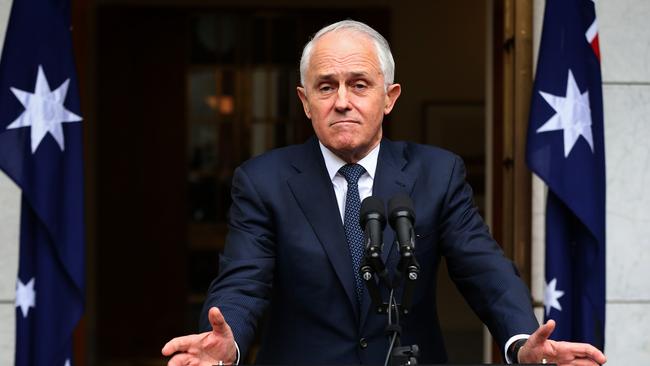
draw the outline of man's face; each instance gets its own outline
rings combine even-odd
[[[307,116],[311,120],[315,132],[320,141],[333,152],[347,162],[356,162],[362,158],[380,142],[382,135],[382,124],[383,116],[391,111],[400,93],[400,84],[391,84],[386,92],[384,88],[384,79],[374,44],[368,36],[350,31],[336,31],[325,35],[314,44],[303,87],[298,87],[298,93]]]

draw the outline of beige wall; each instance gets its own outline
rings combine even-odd
[[[20,192],[18,188],[4,173],[0,171],[0,365],[13,365],[15,329],[15,283],[17,275],[19,214],[20,206]],[[2,48],[7,22],[12,0],[0,0],[0,51]]]
[[[650,257],[650,189],[650,120],[650,29],[647,24],[650,13],[650,2],[645,0],[598,1],[600,37],[602,56],[603,86],[607,179],[607,302],[606,347],[611,365],[650,365],[650,338],[647,333],[650,328]]]
[[[13,365],[15,322],[15,283],[17,275],[19,214],[20,206],[20,192],[18,188],[4,173],[0,171],[0,365]],[[5,4],[0,3],[0,11],[2,11]]]

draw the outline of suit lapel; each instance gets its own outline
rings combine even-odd
[[[373,186],[373,195],[379,198],[387,205],[389,200],[398,193],[405,193],[410,195],[417,177],[413,174],[407,174],[406,169],[408,161],[405,153],[403,144],[382,139]],[[388,222],[383,234],[384,246],[382,252],[382,259],[385,264],[391,252],[395,249],[394,240],[394,233]],[[371,307],[371,300],[365,290],[362,306],[360,327],[363,328]],[[391,273],[394,268],[388,268]],[[390,214],[386,211],[386,215]]]
[[[349,302],[355,313],[357,320],[359,315],[359,308],[357,302],[352,264],[338,207],[335,194],[320,151],[317,139],[314,138],[304,144],[305,152],[295,157],[292,165],[300,172],[289,179],[288,183],[293,194],[324,249],[347,295]]]

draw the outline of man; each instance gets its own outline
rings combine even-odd
[[[604,355],[592,346],[547,340],[555,325],[552,321],[540,327],[532,313],[529,292],[490,235],[472,202],[471,190],[464,180],[464,168],[459,158],[443,150],[416,144],[392,142],[381,138],[383,116],[390,113],[401,92],[401,85],[393,83],[394,63],[387,41],[371,28],[360,22],[344,21],[322,28],[304,48],[300,66],[302,85],[297,92],[317,137],[304,144],[278,149],[246,162],[234,172],[230,228],[218,278],[211,285],[204,309],[203,333],[176,338],[167,343],[161,352],[171,358],[168,365],[208,365],[237,363],[247,351],[263,312],[269,312],[256,362],[263,364],[383,364],[388,344],[385,334],[386,316],[371,312],[369,295],[359,286],[358,263],[354,236],[359,235],[358,202],[371,194],[385,201],[399,193],[408,193],[415,203],[416,256],[421,265],[411,312],[404,320],[403,344],[418,344],[421,350],[420,363],[445,363],[446,357],[436,312],[436,271],[442,255],[446,257],[451,278],[503,348],[508,361],[535,362],[556,362],[562,365],[594,365],[606,362]],[[383,259],[392,270],[400,257],[391,229],[385,229]]]

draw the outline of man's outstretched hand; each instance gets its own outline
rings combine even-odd
[[[212,331],[175,338],[171,340],[163,347],[162,352],[163,356],[172,356],[168,363],[168,366],[195,366],[230,365],[234,364],[237,358],[237,352],[233,335],[230,327],[226,322],[222,314],[218,308],[212,307],[209,311],[208,317],[212,327]]]
[[[554,363],[560,366],[596,366],[604,364],[607,360],[604,354],[594,346],[584,343],[560,342],[548,339],[555,327],[555,320],[550,320],[535,331],[520,349],[518,355],[519,363]]]

